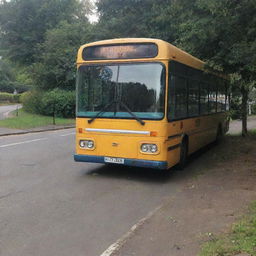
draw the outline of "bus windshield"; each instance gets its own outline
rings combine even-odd
[[[133,64],[111,64],[83,65],[78,68],[77,87],[77,117],[90,117],[92,118],[98,115],[99,118],[133,118],[133,116],[143,119],[162,119],[164,116],[164,102],[165,80],[165,69],[163,65],[159,63],[139,63]]]

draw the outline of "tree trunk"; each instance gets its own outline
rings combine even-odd
[[[242,105],[241,109],[242,119],[242,136],[244,137],[248,135],[247,128],[247,111],[248,95],[248,90],[244,87],[246,86],[242,86],[241,90],[242,96]]]
[[[55,102],[53,102],[53,113],[52,111],[53,115],[52,118],[53,116],[53,125],[56,125],[55,116]]]

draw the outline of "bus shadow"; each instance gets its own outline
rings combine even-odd
[[[85,172],[84,175],[108,178],[115,179],[119,179],[135,181],[153,183],[166,183],[170,180],[171,180],[174,174],[172,171],[168,171],[158,170],[147,168],[142,168],[125,166],[115,165],[104,165],[106,166],[99,167],[89,171]]]
[[[209,152],[213,150],[217,147],[220,146],[214,142],[212,143],[211,143],[202,148],[195,152],[191,154],[188,158],[187,162],[187,166],[189,166],[196,161],[198,161],[199,160],[201,156],[205,155]]]
[[[197,170],[196,166],[198,160],[198,164],[202,164],[201,158],[208,155],[212,151],[220,146],[213,143],[208,145],[194,153],[189,156],[188,161],[186,166],[183,171],[177,166],[172,167],[168,170],[161,170],[146,168],[131,167],[127,166],[117,165],[106,165],[98,166],[89,170],[81,170],[81,175],[86,177],[87,176],[92,176],[102,178],[102,177],[112,179],[119,179],[135,181],[153,183],[158,183],[162,184],[170,182],[175,182],[184,180],[186,178],[191,178],[196,174]]]

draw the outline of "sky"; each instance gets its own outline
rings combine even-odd
[[[93,13],[89,15],[88,16],[89,21],[90,23],[94,23],[98,21],[98,15],[95,7],[93,10]],[[98,0],[90,0],[91,3],[92,1],[94,8],[95,6],[95,2]]]
[[[98,21],[98,17],[97,13],[93,13],[95,14],[88,15],[88,18],[90,23],[94,23]]]

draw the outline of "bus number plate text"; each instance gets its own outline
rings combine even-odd
[[[107,163],[113,163],[120,164],[124,164],[124,159],[122,158],[118,158],[108,157],[104,157],[104,161]]]

